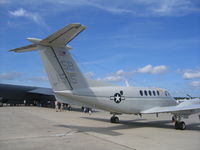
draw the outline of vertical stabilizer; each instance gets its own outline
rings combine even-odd
[[[80,88],[84,88],[88,87],[87,81],[86,80],[83,75],[80,71],[77,65],[71,56],[69,52],[71,48],[65,45],[68,43],[73,39],[82,31],[86,28],[80,24],[71,24],[59,30],[46,38],[42,40],[32,38],[28,38],[29,41],[33,42],[33,44],[19,48],[17,48],[10,51],[21,52],[22,52],[34,50],[39,49],[40,54],[45,67],[45,69],[48,75],[49,80],[54,91],[65,90],[71,90]]]
[[[45,49],[40,51],[40,54],[42,59],[51,84],[54,90],[58,91],[59,90],[71,90],[80,88],[84,88],[88,87],[87,83],[84,77],[80,71],[78,67],[75,62],[71,56],[69,52],[69,48],[65,47],[66,48],[60,47],[49,47]]]

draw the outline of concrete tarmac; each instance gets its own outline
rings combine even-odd
[[[100,111],[95,112],[90,115],[77,111],[71,111],[57,112],[53,109],[36,107],[0,107],[0,150],[35,150],[39,149],[46,150],[110,150],[118,149],[123,150],[167,150],[171,149],[176,150],[200,150],[200,121],[198,117],[199,114],[193,115],[188,119],[184,120],[187,126],[187,129],[183,131],[174,129],[174,125],[170,120],[172,115],[166,114],[161,114],[158,118],[154,115],[146,115],[141,118],[139,116],[131,115],[120,115],[120,124],[113,124],[109,122],[111,116],[108,112]]]

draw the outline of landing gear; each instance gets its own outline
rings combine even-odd
[[[176,121],[176,117],[174,116],[172,116],[172,122],[175,122]]]
[[[119,123],[119,118],[117,116],[113,115],[110,120],[111,123]]]
[[[181,121],[181,116],[175,115],[172,117],[172,121],[175,122],[175,129],[176,129],[179,130],[177,129],[181,130],[185,130],[186,128],[185,122]]]
[[[186,126],[184,122],[182,120],[181,122],[177,121],[175,123],[175,129],[185,130],[186,128]]]

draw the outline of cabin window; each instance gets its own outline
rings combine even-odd
[[[144,91],[140,90],[140,95],[143,96],[143,92]]]
[[[148,95],[147,91],[145,90],[144,92],[146,96]]]
[[[167,96],[171,95],[166,91],[165,90],[165,95]]]
[[[156,92],[154,90],[153,93],[154,97],[156,94]]]
[[[121,89],[120,94],[123,95],[123,91]]]
[[[151,97],[152,94],[150,90],[149,89],[149,94]]]
[[[158,90],[157,93],[158,97],[160,94]]]

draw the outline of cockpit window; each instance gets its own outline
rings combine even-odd
[[[123,91],[121,89],[120,94],[123,95]]]

